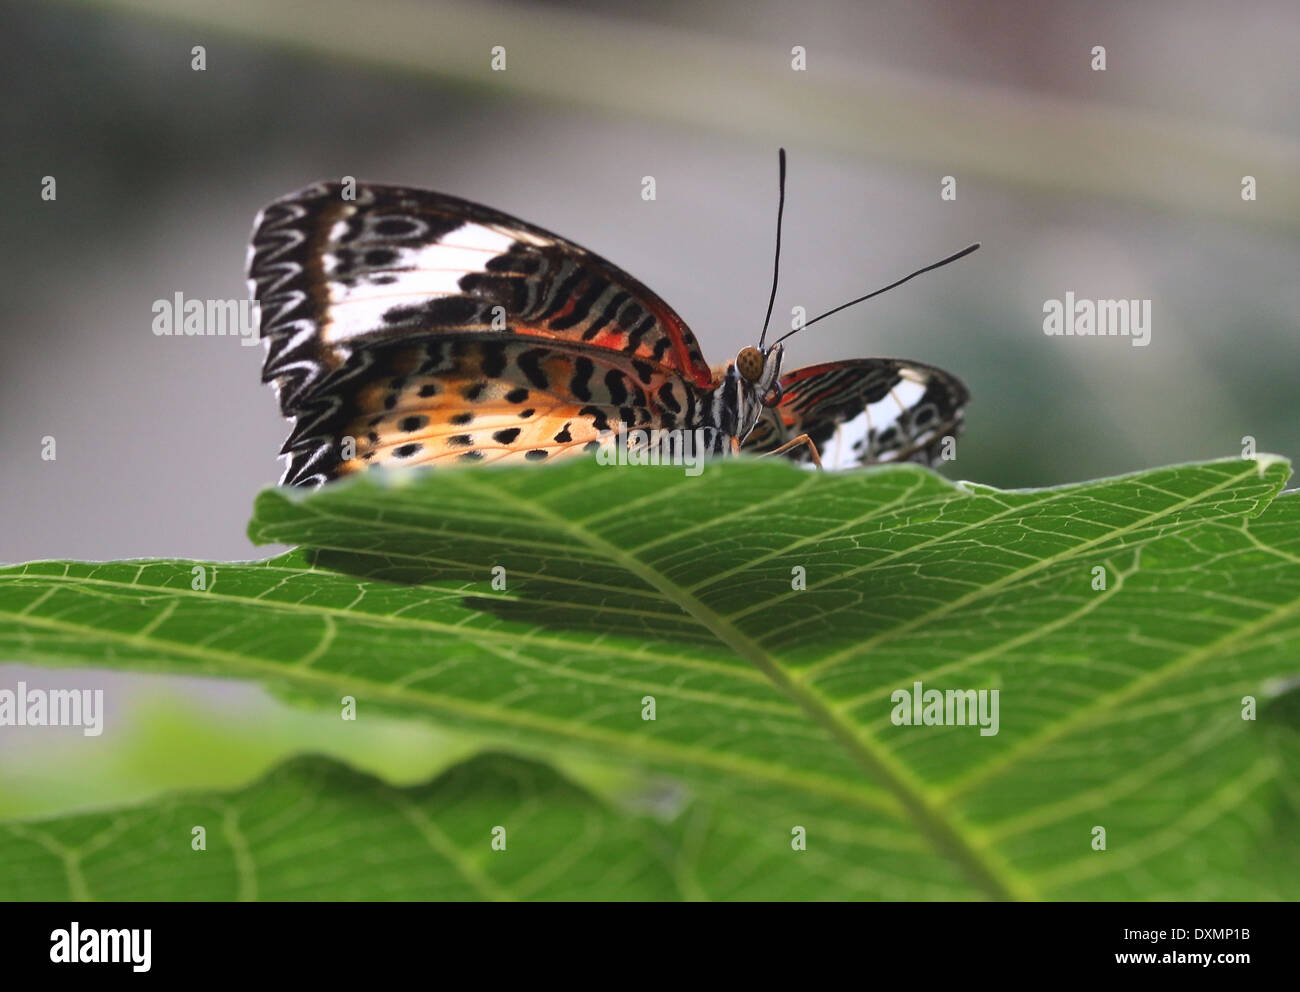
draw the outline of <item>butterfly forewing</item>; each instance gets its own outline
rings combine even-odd
[[[286,483],[318,483],[369,464],[544,458],[580,452],[614,424],[671,426],[692,409],[713,378],[688,327],[664,301],[621,269],[571,242],[508,215],[457,198],[421,190],[361,184],[347,200],[339,184],[320,183],[277,201],[258,216],[250,249],[249,278],[262,312],[262,337],[269,343],[263,378],[277,384],[282,411],[296,423],[282,453],[289,455]],[[523,390],[533,402],[514,402]]]
[[[941,459],[943,438],[959,433],[969,392],[959,378],[925,363],[895,359],[864,359],[828,363],[796,369],[781,378],[783,397],[777,406],[767,409],[741,447],[744,453],[763,454],[804,433],[817,445],[825,468],[842,468],[887,462],[913,461],[933,466]],[[806,446],[792,447],[786,454],[796,461],[810,461]]]

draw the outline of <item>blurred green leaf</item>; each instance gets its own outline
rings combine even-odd
[[[0,653],[15,659],[249,677],[306,700],[358,699],[358,712],[417,714],[548,760],[582,756],[646,772],[645,783],[678,782],[707,805],[692,844],[690,895],[715,898],[1277,898],[1295,884],[1269,871],[1260,851],[1296,839],[1284,807],[1277,751],[1242,716],[1242,697],[1295,670],[1300,652],[1300,498],[1276,497],[1290,471],[1283,461],[1264,457],[1169,468],[1053,490],[1007,491],[949,483],[918,467],[817,475],[771,461],[713,464],[697,479],[671,469],[610,470],[585,461],[540,468],[379,474],[309,493],[275,490],[260,495],[251,534],[303,547],[263,563],[207,565],[207,589],[192,589],[192,562],[38,563],[0,570]],[[920,681],[928,689],[999,689],[999,733],[986,737],[974,726],[895,726],[891,695]],[[807,830],[808,851],[790,849],[795,828]],[[642,719],[643,697],[656,697],[656,720]],[[1096,826],[1107,830],[1106,851],[1091,848]],[[494,567],[504,569],[505,589],[493,588]]]
[[[454,767],[427,785],[399,789],[320,756],[291,760],[248,788],[225,794],[177,796],[131,808],[46,821],[0,825],[0,900],[352,900],[665,899],[679,895],[666,855],[672,850],[647,821],[638,821],[610,809],[544,766],[501,755],[482,755]]]
[[[421,782],[484,748],[481,737],[466,741],[423,718],[369,720],[348,724],[348,733],[340,734],[337,713],[289,704],[275,699],[251,682],[234,693],[212,681],[116,672],[105,688],[105,700],[111,700],[103,737],[87,737],[75,731],[40,740],[40,747],[15,747],[0,753],[0,819],[32,819],[149,800],[171,790],[226,790],[246,784],[295,754],[310,753],[330,757],[399,785]],[[103,683],[102,671],[76,670],[57,681],[60,687]],[[0,680],[0,690],[13,687],[23,673]],[[36,742],[19,734],[23,745]],[[21,753],[22,761],[4,759]]]

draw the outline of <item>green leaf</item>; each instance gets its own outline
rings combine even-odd
[[[1283,461],[1264,457],[1163,469],[1060,489],[1010,492],[950,483],[918,467],[817,475],[772,461],[729,460],[692,479],[676,469],[611,469],[584,462],[505,470],[378,474],[311,493],[275,490],[259,496],[251,535],[302,547],[259,564],[208,564],[206,590],[191,589],[193,562],[37,563],[0,570],[0,654],[19,660],[215,674],[260,680],[295,698],[332,702],[354,695],[361,713],[417,714],[545,761],[597,760],[682,784],[714,811],[692,850],[713,850],[691,891],[709,898],[1279,898],[1294,892],[1294,880],[1271,871],[1267,852],[1296,839],[1285,805],[1279,751],[1242,716],[1243,701],[1300,666],[1300,498],[1276,498],[1290,471]],[[930,690],[999,690],[999,732],[983,736],[975,726],[896,726],[892,696],[917,682]],[[791,850],[794,828],[806,829],[808,850]],[[655,697],[656,720],[642,720],[643,697]],[[1106,829],[1106,850],[1093,850],[1095,827]],[[493,566],[504,568],[505,589],[493,588]]]
[[[661,899],[679,896],[666,854],[672,851],[661,832],[610,809],[545,766],[502,755],[482,755],[453,768],[427,785],[401,789],[318,756],[289,761],[246,789],[213,796],[182,795],[128,809],[37,822],[0,824],[0,900],[52,899],[101,900],[479,900],[604,898]]]

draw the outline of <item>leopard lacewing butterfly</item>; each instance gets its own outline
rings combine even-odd
[[[969,391],[957,377],[922,362],[881,357],[831,362],[782,373],[784,337],[765,347],[779,267],[786,164],[781,151],[776,263],[763,336],[723,366],[709,367],[691,330],[666,302],[621,268],[566,239],[491,208],[437,192],[359,183],[347,199],[341,184],[322,181],[273,202],[256,219],[247,261],[250,286],[261,307],[261,338],[268,344],[262,380],[275,383],[282,413],[295,422],[281,453],[288,461],[282,484],[315,485],[374,466],[541,462],[591,451],[620,427],[696,431],[710,453],[781,453],[794,460],[840,467],[909,460],[933,465],[943,439],[959,432]],[[976,244],[884,289],[969,253]],[[882,289],[823,314],[804,326],[879,293]]]

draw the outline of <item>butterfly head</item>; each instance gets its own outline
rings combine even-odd
[[[713,422],[724,434],[743,441],[757,424],[764,407],[774,406],[780,402],[782,395],[780,380],[784,346],[776,344],[764,350],[756,347],[743,347],[734,361],[728,364],[713,395]]]
[[[734,363],[734,367],[741,380],[752,389],[752,396],[763,406],[774,406],[780,402],[782,391],[780,383],[780,377],[783,354],[783,345],[776,344],[764,351],[752,346],[743,348],[738,354]]]

